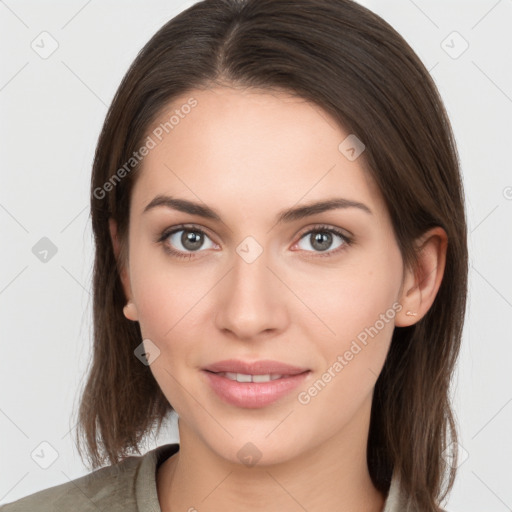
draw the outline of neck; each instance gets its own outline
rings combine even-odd
[[[366,445],[369,422],[363,429],[360,421],[353,421],[341,432],[318,444],[311,443],[311,448],[278,464],[256,465],[251,467],[235,463],[220,456],[180,422],[180,450],[161,465],[158,471],[157,482],[158,495],[162,512],[175,512],[179,510],[222,510],[226,512],[238,511],[295,512],[301,509],[311,512],[382,512],[386,498],[374,487],[369,474],[366,459]],[[360,419],[369,418],[369,409]]]

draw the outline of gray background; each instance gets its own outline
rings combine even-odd
[[[0,441],[0,503],[7,503],[41,489],[69,481],[86,473],[73,444],[74,423],[78,394],[90,355],[92,246],[88,202],[90,171],[96,141],[108,106],[121,79],[140,48],[168,19],[195,2],[161,1],[28,1],[0,0],[0,143],[1,155],[0,220],[1,246],[0,303],[1,356]],[[512,0],[450,1],[403,0],[385,1],[360,1],[385,19],[403,35],[429,69],[444,99],[458,143],[466,191],[470,252],[470,292],[463,347],[453,390],[463,457],[454,489],[446,506],[448,512],[512,511],[512,444],[510,437],[512,418],[511,356],[512,276],[511,266],[512,171],[508,155],[511,147],[512,91],[511,49]],[[146,449],[178,440],[174,422],[169,422],[160,438],[148,439]],[[52,55],[44,55],[54,44],[59,45]]]

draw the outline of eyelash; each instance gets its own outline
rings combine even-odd
[[[162,232],[157,241],[157,242],[162,244],[165,251],[174,257],[184,259],[192,259],[194,256],[194,252],[203,252],[201,251],[196,251],[188,253],[184,253],[174,249],[170,245],[163,243],[173,234],[182,231],[189,231],[202,234],[210,238],[206,232],[194,225],[179,225]],[[314,252],[317,254],[313,257],[333,257],[353,244],[353,239],[349,237],[336,228],[324,225],[317,225],[300,235],[299,241],[307,235],[320,232],[322,233],[326,232],[337,235],[344,241],[343,245],[333,250],[321,252],[319,251],[305,251],[308,252]]]

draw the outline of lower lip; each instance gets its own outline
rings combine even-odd
[[[220,398],[232,405],[245,408],[260,408],[273,403],[291,391],[304,381],[310,371],[299,374],[261,383],[241,383],[216,374],[208,371],[203,371],[207,378],[210,385]]]

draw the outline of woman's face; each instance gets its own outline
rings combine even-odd
[[[373,388],[385,360],[400,306],[403,272],[402,258],[396,244],[389,215],[378,190],[365,174],[358,153],[363,147],[345,132],[320,107],[285,94],[217,88],[188,93],[172,103],[148,132],[147,151],[131,199],[128,260],[122,277],[127,295],[134,303],[128,316],[139,321],[154,378],[180,417],[180,435],[192,437],[229,461],[240,462],[245,454],[261,457],[260,464],[287,460],[345,432],[366,439]],[[308,371],[300,377],[282,379],[295,386],[277,398],[271,391],[282,384],[238,383],[204,370],[210,365],[229,358],[246,362],[274,360]],[[350,201],[365,205],[303,211],[304,206],[330,201]],[[170,199],[183,201],[180,206],[198,204],[188,213],[170,203]],[[216,381],[233,398],[225,399],[210,382]],[[245,400],[242,386],[251,386],[253,395]],[[308,215],[282,213],[293,209]],[[203,216],[205,210],[216,215]]]

